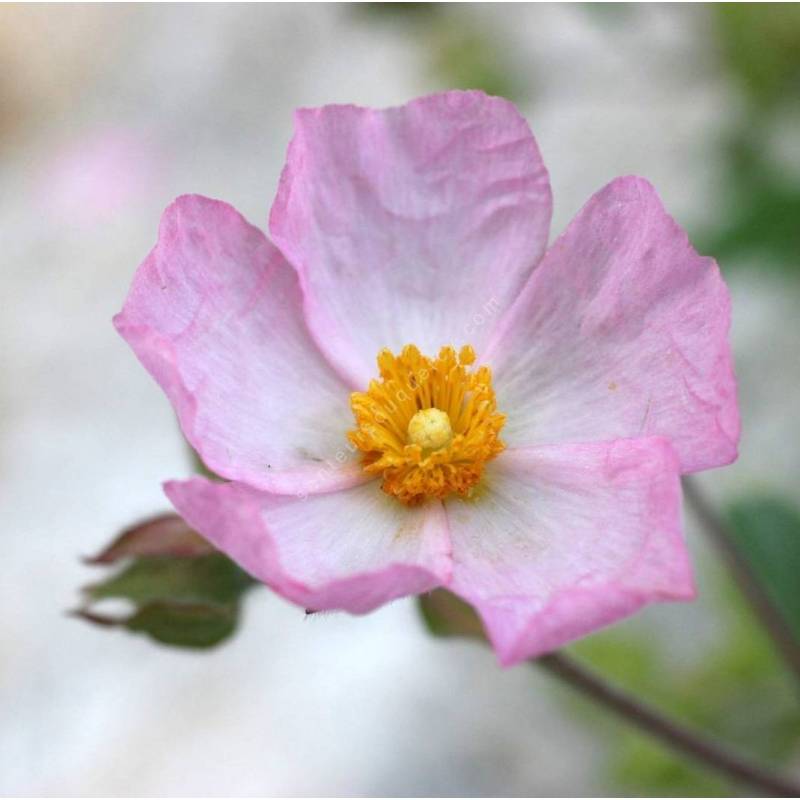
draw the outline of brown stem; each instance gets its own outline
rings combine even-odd
[[[734,579],[757,617],[772,639],[775,646],[796,676],[800,679],[800,646],[781,613],[777,610],[751,569],[749,564],[738,549],[725,523],[699,488],[694,479],[684,478],[683,484],[684,496],[688,504],[701,522],[710,538],[726,562]]]
[[[740,781],[766,795],[782,797],[800,797],[800,786],[778,776],[766,769],[757,766],[740,756],[722,747],[716,743],[668,718],[619,689],[611,685],[564,654],[554,653],[531,662],[542,667],[604,707],[613,711],[634,725],[677,750],[732,779]]]

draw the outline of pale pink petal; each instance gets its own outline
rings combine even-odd
[[[544,446],[505,452],[488,466],[485,489],[472,501],[448,500],[446,506],[453,550],[453,577],[450,588],[478,609],[501,663],[508,665],[551,651],[602,626],[626,616],[651,601],[691,599],[695,594],[690,564],[681,533],[679,480],[675,453],[665,439],[653,438],[597,443]]]
[[[304,325],[297,275],[267,238],[226,204],[198,196],[184,196],[174,202],[163,216],[157,245],[138,270],[123,311],[115,319],[115,325],[173,402],[185,435],[211,469],[223,476],[277,492],[319,491],[349,485],[363,479],[356,459],[348,448],[345,431],[352,426],[348,387],[334,372],[313,343]]]
[[[337,609],[363,614],[392,599],[431,590],[449,579],[451,567],[446,521],[441,502],[409,509],[383,493],[375,482],[336,492],[312,495],[305,498],[268,494],[237,483],[223,484],[197,478],[184,482],[171,482],[165,485],[166,494],[186,521],[251,574],[286,598],[310,610]]]
[[[356,383],[364,387],[375,372],[375,357],[381,346],[396,349],[412,342],[431,355],[447,344],[479,346],[518,292],[546,246],[552,205],[548,176],[527,123],[508,101],[479,93],[453,91],[417,99],[401,107],[378,110],[349,106],[332,106],[297,111],[296,129],[269,223],[274,240],[303,277],[309,326],[323,351]]]
[[[509,416],[502,436],[510,446],[659,435],[670,439],[678,454],[683,473],[727,464],[735,459],[740,428],[729,340],[730,298],[715,261],[697,255],[682,229],[668,216],[651,184],[639,178],[619,178],[593,197],[546,255],[483,357],[493,368],[499,408]]]

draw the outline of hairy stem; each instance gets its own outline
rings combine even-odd
[[[778,776],[773,771],[757,766],[700,734],[685,727],[610,684],[564,654],[554,653],[530,662],[542,667],[597,703],[614,712],[642,730],[707,767],[712,768],[731,779],[742,782],[768,796],[789,797],[800,797],[800,786]]]
[[[684,496],[688,504],[703,525],[708,535],[726,562],[734,579],[758,619],[772,639],[775,646],[796,676],[800,679],[800,645],[789,628],[784,618],[775,606],[752,571],[750,566],[737,547],[723,519],[715,510],[693,479],[685,477],[683,482]]]

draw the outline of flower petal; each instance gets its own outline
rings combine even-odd
[[[434,356],[443,344],[481,346],[493,325],[515,297],[546,246],[551,210],[549,178],[527,124],[510,102],[478,92],[453,91],[421,98],[401,107],[378,110],[349,106],[331,106],[297,111],[296,128],[269,223],[274,240],[303,277],[309,327],[327,356],[355,383],[365,387],[375,372],[375,356],[382,346],[396,351],[409,342]]]
[[[114,318],[116,327],[167,394],[176,409],[184,434],[210,468],[223,476],[277,492],[321,491],[363,481],[360,468],[347,449],[346,430],[352,426],[348,387],[330,367],[309,336],[302,317],[300,290],[295,272],[259,230],[250,225],[229,205],[195,195],[178,198],[163,214],[158,243],[137,272],[123,311]]]
[[[730,297],[714,260],[698,256],[681,228],[667,215],[652,186],[640,178],[620,178],[594,196],[548,252],[482,358],[493,367],[499,409],[508,415],[503,438],[511,446],[649,436],[668,436],[679,455],[682,473],[727,464],[736,458],[739,433],[739,419],[728,334],[730,321]]]
[[[543,446],[505,452],[488,466],[486,493],[471,501],[448,501],[446,505],[453,549],[453,577],[450,588],[478,609],[501,663],[508,665],[551,651],[576,638],[630,614],[647,603],[658,600],[689,599],[694,596],[691,568],[681,533],[679,480],[675,454],[666,439],[655,438],[597,443]]]
[[[375,481],[342,491],[302,498],[264,493],[238,483],[223,484],[197,478],[184,482],[169,482],[164,487],[169,498],[187,522],[251,574],[288,599],[310,610],[340,609],[363,614],[392,599],[431,590],[449,579],[451,566],[445,514],[440,502],[409,509],[382,493]]]

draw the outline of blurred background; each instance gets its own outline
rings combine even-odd
[[[0,5],[0,534],[3,544],[0,595],[0,793],[28,795],[476,795],[731,794],[735,789],[599,714],[531,666],[499,671],[491,653],[477,644],[429,638],[411,601],[397,602],[365,618],[321,614],[311,618],[265,590],[248,593],[239,634],[217,649],[201,653],[161,647],[143,636],[92,627],[63,613],[78,604],[77,588],[98,575],[80,562],[133,520],[169,508],[159,484],[193,470],[169,404],[111,327],[136,267],[154,243],[161,211],[178,193],[195,192],[227,200],[264,228],[297,107],[345,101],[386,107],[441,88],[478,88],[513,99],[529,120],[549,168],[555,201],[554,237],[592,193],[619,174],[649,177],[699,250],[718,259],[733,293],[735,350],[744,428],[740,460],[730,468],[701,476],[700,484],[731,522],[741,545],[796,632],[800,632],[800,446],[800,5],[281,5]],[[683,718],[789,771],[800,772],[798,694],[691,514],[686,513],[691,548],[698,565],[701,596],[696,604],[655,607],[570,649],[605,672]]]

